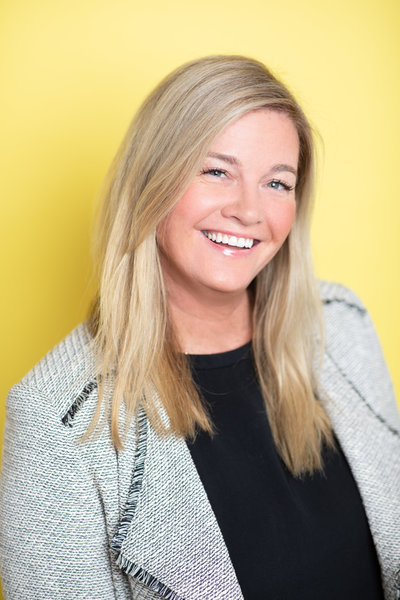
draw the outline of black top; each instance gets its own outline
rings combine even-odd
[[[249,343],[241,348],[220,354],[190,356],[193,376],[208,404],[217,433],[213,438],[202,432],[188,446],[218,522],[239,581],[245,600],[321,600],[383,600],[379,565],[360,495],[346,460],[336,440],[336,449],[324,450],[324,472],[298,479],[293,477],[280,459],[275,449],[259,386],[256,380]]]

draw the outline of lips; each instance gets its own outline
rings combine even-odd
[[[211,241],[217,244],[225,245],[233,247],[248,249],[252,248],[254,244],[258,243],[258,240],[251,238],[247,238],[230,235],[223,233],[215,231],[204,231],[203,229],[202,233]]]

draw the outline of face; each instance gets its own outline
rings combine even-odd
[[[230,125],[215,139],[198,173],[187,190],[158,228],[157,235],[164,280],[169,293],[193,294],[209,298],[211,294],[245,294],[250,283],[269,262],[282,246],[289,232],[295,216],[295,189],[299,150],[299,141],[295,126],[287,115],[273,110],[261,109],[246,114]]]

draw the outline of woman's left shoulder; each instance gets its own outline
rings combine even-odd
[[[366,313],[366,308],[357,294],[349,288],[339,283],[319,280],[319,286],[321,299],[324,307],[331,307],[334,311],[341,306],[350,309],[354,309],[362,313]]]
[[[322,281],[320,285],[320,292],[323,309],[325,336],[325,355],[327,359],[333,362],[341,373],[364,398],[373,398],[375,407],[379,409],[388,416],[390,421],[398,424],[398,413],[391,379],[380,343],[373,323],[367,309],[356,293],[341,284]]]
[[[373,360],[377,359],[382,360],[382,350],[373,324],[367,309],[357,294],[350,289],[340,284],[324,281],[320,281],[320,294],[322,303],[325,332],[325,342],[327,351],[337,358],[344,357],[348,359],[354,356],[367,358]]]
[[[320,294],[323,307],[323,312],[327,349],[336,353],[352,354],[360,352],[370,356],[376,353],[382,354],[380,346],[375,329],[367,309],[355,292],[343,285],[325,281],[320,281]]]

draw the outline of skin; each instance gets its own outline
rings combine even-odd
[[[295,189],[299,150],[299,143],[296,128],[288,116],[274,110],[262,109],[246,114],[230,125],[214,140],[200,170],[185,193],[159,227],[157,233],[161,264],[167,293],[170,315],[176,330],[181,350],[193,354],[203,354],[223,352],[238,347],[251,339],[251,306],[248,289],[251,282],[281,248],[291,228],[296,212]],[[204,231],[257,240],[251,249],[213,243],[204,235]]]

